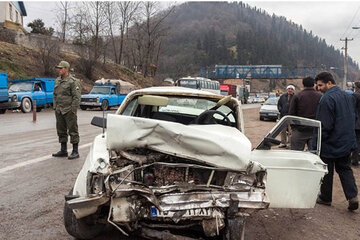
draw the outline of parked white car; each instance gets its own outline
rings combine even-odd
[[[134,91],[129,94],[115,114],[108,114],[106,120],[95,116],[91,124],[106,127],[106,133],[100,135],[95,138],[89,153],[72,189],[65,197],[64,216],[65,227],[69,234],[80,239],[90,239],[100,234],[106,224],[114,225],[123,235],[136,234],[146,238],[169,239],[181,235],[189,239],[213,237],[221,235],[225,239],[244,239],[245,218],[252,212],[270,207],[301,208],[309,208],[314,207],[321,179],[326,172],[326,165],[319,159],[320,145],[315,153],[308,152],[271,150],[271,146],[280,143],[275,138],[284,126],[290,123],[321,128],[319,121],[295,117],[285,117],[274,127],[254,151],[250,142],[244,133],[244,124],[240,101],[230,96],[225,97],[193,89],[177,87],[154,87]],[[202,234],[194,229],[202,229]]]
[[[261,120],[268,119],[275,120],[279,119],[280,113],[278,110],[277,106],[278,102],[278,98],[272,97],[274,98],[268,98],[265,102],[261,107],[259,111],[260,119]]]

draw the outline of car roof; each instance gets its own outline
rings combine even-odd
[[[223,96],[209,92],[196,89],[180,87],[176,86],[161,86],[157,87],[152,87],[140,89],[136,90],[131,93],[131,95],[154,94],[172,95],[193,96],[201,96],[220,99],[218,98],[223,98]]]

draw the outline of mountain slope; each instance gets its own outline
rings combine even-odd
[[[0,41],[0,72],[7,72],[9,80],[13,80],[21,78],[46,77],[56,77],[55,67],[51,75],[43,75],[44,70],[40,54],[38,51],[26,48],[22,46]],[[152,85],[152,79],[148,78],[144,78],[141,74],[135,73],[123,66],[113,63],[97,64],[94,71],[94,79],[88,79],[79,71],[80,67],[79,57],[70,54],[62,53],[61,54],[52,56],[52,65],[54,66],[61,60],[66,59],[70,63],[72,68],[75,70],[73,74],[82,81],[83,89],[84,92],[88,92],[91,90],[94,80],[101,79],[101,78],[110,79],[119,78],[134,84],[138,88],[144,87]]]
[[[178,77],[191,74],[198,75],[200,68],[217,64],[251,65],[270,64],[278,64],[291,67],[302,66],[324,68],[334,67],[341,68],[343,64],[343,55],[332,46],[328,46],[324,40],[303,29],[300,25],[288,21],[283,17],[271,16],[261,9],[251,8],[248,4],[240,3],[213,2],[189,2],[177,6],[175,12],[166,19],[165,23],[170,29],[162,44],[162,53],[158,65],[160,74],[173,77]],[[359,66],[349,58],[350,78],[352,74],[356,74]]]

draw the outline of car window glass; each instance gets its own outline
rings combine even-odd
[[[188,98],[183,98],[171,97],[173,98],[169,98],[169,102],[167,106],[159,107],[159,112],[170,112],[187,114],[192,115],[198,115],[204,111],[213,107],[217,104],[216,103],[212,101],[204,99]]]
[[[269,98],[269,100],[268,98],[264,104],[267,105],[277,105],[278,101],[278,99],[276,98]]]
[[[122,114],[123,115],[129,116],[133,116],[134,113],[137,106],[137,99],[133,99],[126,107]]]
[[[109,87],[94,86],[90,93],[91,94],[109,94],[109,89],[110,91]]]
[[[233,114],[231,113],[232,111],[228,106],[224,105],[217,109],[217,110],[224,113],[224,114],[228,116],[228,117],[231,122],[235,122],[235,119]],[[223,119],[222,115],[216,114],[213,116],[218,119]]]
[[[22,83],[17,83],[10,86],[9,91],[10,92],[15,92],[28,91],[32,91],[33,85],[33,83],[27,82],[29,83],[24,82]]]

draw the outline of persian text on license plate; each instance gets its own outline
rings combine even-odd
[[[212,210],[211,208],[202,208],[200,209],[190,209],[186,210],[186,211],[182,217],[187,218],[185,217],[203,216],[211,216]],[[178,211],[165,211],[163,212],[154,207],[152,207],[151,210],[151,217],[171,217]]]

